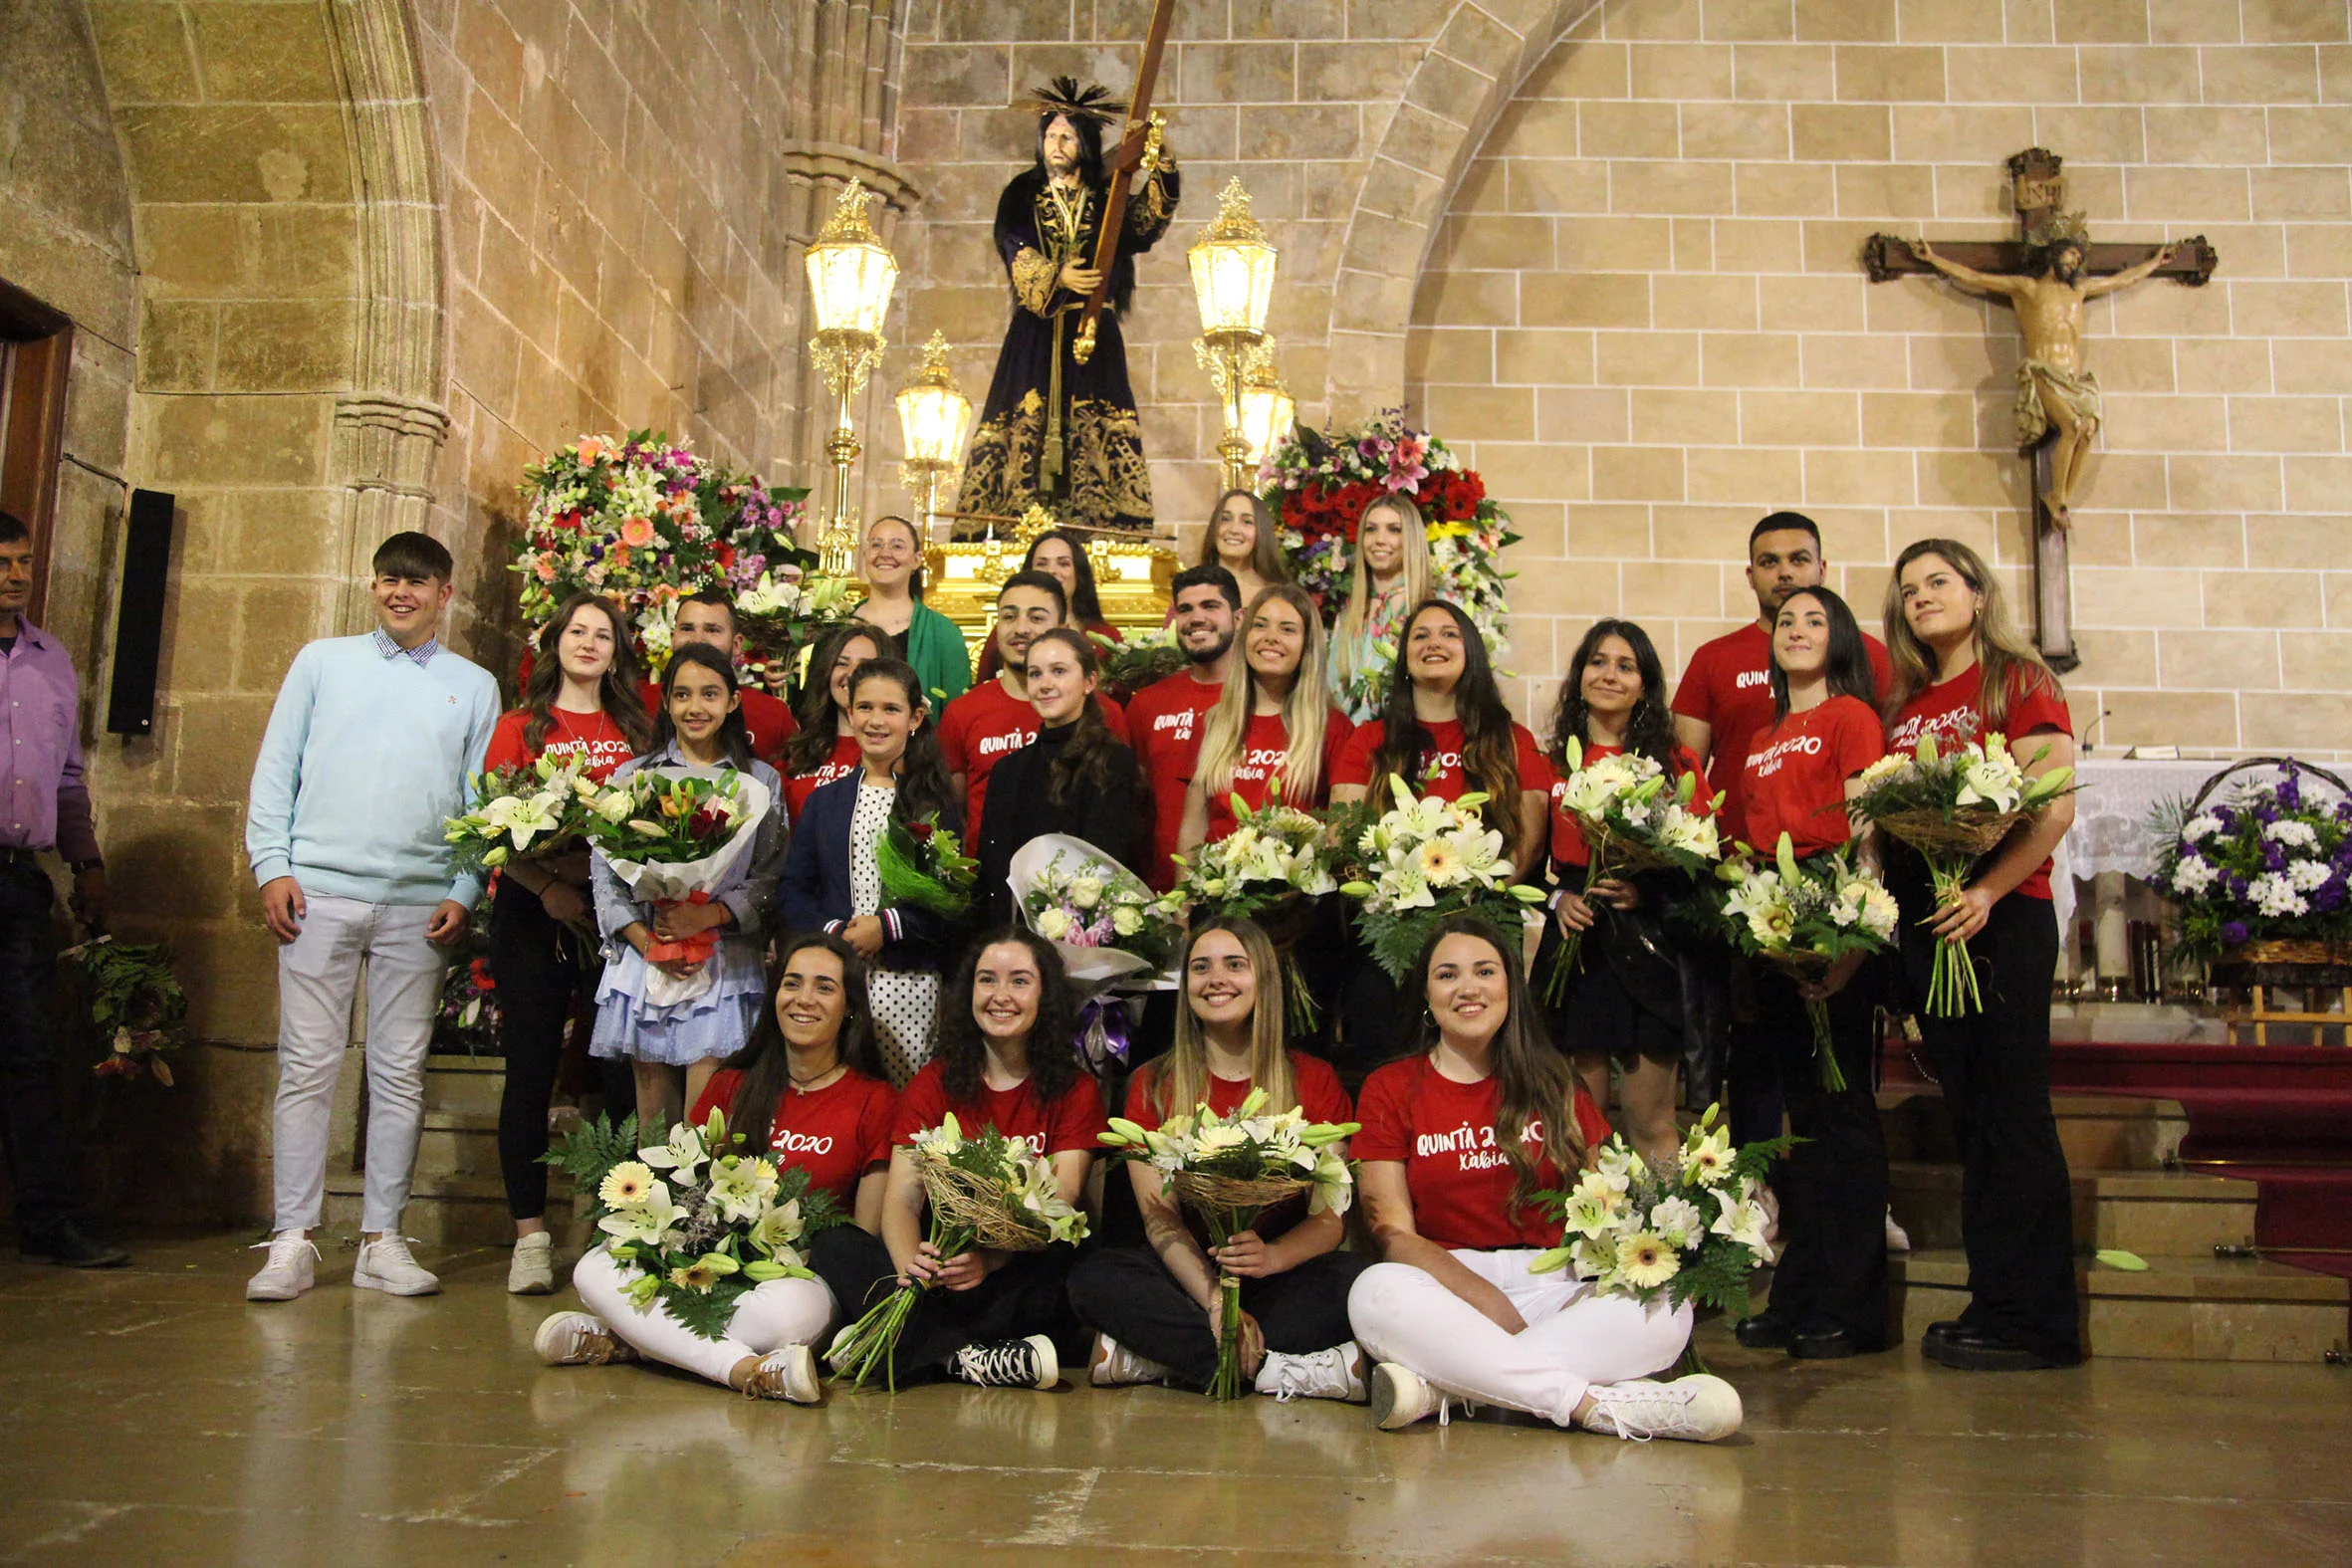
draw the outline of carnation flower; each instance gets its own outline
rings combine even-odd
[[[2316,846],[2316,832],[2308,822],[2289,818],[2270,822],[2264,829],[2264,836],[2282,845],[2307,848]]]
[[[2171,879],[2171,886],[2175,892],[2192,897],[2202,894],[2219,879],[2220,873],[2214,864],[2193,853],[2184,856],[2176,866]]]
[[[2224,824],[2219,817],[2209,812],[2192,818],[2183,824],[2180,835],[2184,842],[2198,843],[2222,830]]]
[[[2253,880],[2247,894],[2260,914],[2273,918],[2299,916],[2308,912],[2308,902],[2284,874],[2267,873]]]

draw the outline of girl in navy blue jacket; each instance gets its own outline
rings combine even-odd
[[[941,971],[952,934],[944,917],[916,908],[884,908],[875,850],[890,822],[914,823],[934,814],[942,829],[960,831],[960,804],[943,760],[917,674],[901,659],[882,657],[862,662],[850,675],[848,719],[860,752],[860,766],[850,775],[816,788],[801,811],[782,875],[779,901],[789,929],[837,932],[869,964],[869,995],[881,1055],[894,1087],[901,1087],[928,1059]]]

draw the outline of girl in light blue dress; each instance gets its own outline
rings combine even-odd
[[[639,1126],[657,1142],[727,1057],[742,1049],[752,1037],[763,996],[762,954],[786,846],[781,779],[768,765],[755,761],[741,709],[738,677],[725,653],[701,643],[678,647],[665,673],[653,752],[614,771],[614,783],[648,767],[681,770],[706,778],[730,769],[766,786],[769,802],[750,847],[721,874],[706,903],[679,902],[663,907],[636,898],[600,849],[591,858],[594,904],[608,959],[598,989],[591,1054],[633,1062]],[[682,941],[712,931],[719,937],[707,960],[681,959],[651,965],[644,954],[656,943]],[[657,970],[680,982],[706,969],[712,982],[695,996],[667,1005],[647,1000],[648,987]]]

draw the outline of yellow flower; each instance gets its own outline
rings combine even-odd
[[[1638,1288],[1649,1288],[1664,1284],[1679,1272],[1680,1260],[1677,1251],[1655,1232],[1641,1232],[1618,1241],[1616,1252],[1617,1266],[1629,1283]]]

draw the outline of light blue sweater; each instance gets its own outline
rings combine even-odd
[[[380,904],[434,904],[449,898],[471,907],[482,893],[479,878],[453,874],[444,820],[469,808],[467,776],[480,770],[499,714],[498,688],[488,671],[442,648],[422,667],[404,653],[387,658],[371,634],[313,641],[298,653],[279,692],[254,771],[248,807],[247,849],[257,884],[292,874],[305,891]]]

